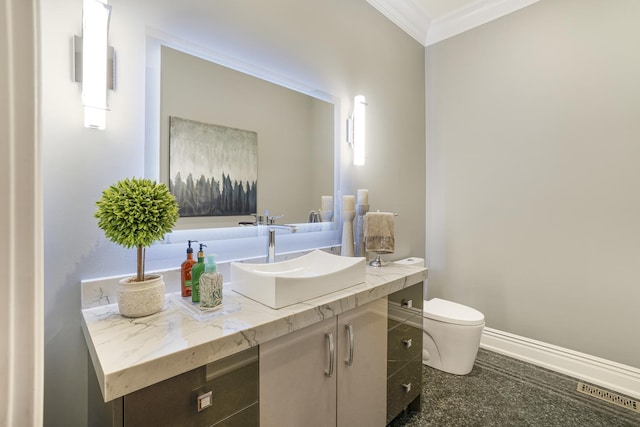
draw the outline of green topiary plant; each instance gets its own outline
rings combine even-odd
[[[103,191],[101,199],[96,202],[98,209],[94,215],[98,220],[98,226],[105,232],[105,236],[111,241],[127,248],[137,247],[137,273],[135,281],[144,281],[144,248],[150,246],[154,241],[162,239],[166,233],[170,232],[178,217],[178,205],[175,198],[169,191],[165,184],[159,184],[149,179],[135,178],[121,180]]]

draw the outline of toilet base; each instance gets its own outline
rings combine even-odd
[[[454,369],[445,369],[442,365],[439,360],[437,361],[426,359],[425,361],[425,352],[428,356],[428,352],[423,351],[423,364],[430,367],[441,371],[460,376],[469,374],[472,371],[474,363],[473,362],[467,366],[463,369],[458,368]],[[474,361],[475,363],[475,356]]]
[[[423,364],[441,371],[456,375],[467,375],[472,371],[477,354],[484,325],[467,326],[451,325],[425,318],[423,329]]]

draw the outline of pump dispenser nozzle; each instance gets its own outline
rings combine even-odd
[[[193,248],[192,250],[191,243],[194,242],[199,242],[196,240],[188,240],[188,244],[187,253],[193,253]]]
[[[198,258],[202,257],[203,258],[204,258],[204,254],[203,247],[207,247],[207,245],[202,243],[200,243],[199,246]]]

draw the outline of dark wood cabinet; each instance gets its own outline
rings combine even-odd
[[[423,298],[423,282],[388,295],[388,335],[387,358],[387,416],[386,423],[390,422],[403,411],[408,408],[414,410],[419,410],[422,387],[422,320]]]
[[[205,426],[246,427],[259,425],[259,350],[255,347],[241,352],[134,392],[98,407],[95,414],[89,414],[91,425],[120,426],[152,426],[156,427],[167,426],[196,427]]]

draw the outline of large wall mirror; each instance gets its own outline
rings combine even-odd
[[[257,185],[255,212],[262,215],[266,209],[273,216],[283,215],[277,223],[308,223],[311,211],[320,211],[323,196],[333,196],[335,172],[336,109],[331,97],[297,90],[239,70],[187,49],[176,48],[175,44],[156,41],[155,53],[148,53],[147,89],[148,116],[159,115],[159,130],[155,131],[147,124],[146,175],[157,176],[163,182],[175,185],[177,165],[171,161],[180,155],[183,165],[194,172],[190,178],[184,172],[179,176],[183,183],[190,179],[193,183],[209,181],[211,173],[203,173],[199,163],[225,168],[233,164],[256,169]],[[177,141],[195,140],[200,145],[219,144],[225,129],[240,134],[240,139],[248,135],[257,149],[245,158],[244,150],[191,150],[186,154],[177,150]],[[215,215],[200,214],[181,217],[176,229],[231,227],[254,219],[246,211],[242,214],[219,213]],[[244,177],[237,179],[231,175],[231,181],[240,181],[242,195],[249,184]],[[178,132],[180,123],[190,124],[185,131]],[[160,147],[153,147],[154,136],[158,138]],[[214,174],[230,172],[216,170]],[[231,145],[236,144],[231,136]],[[153,169],[156,161],[159,168]]]

